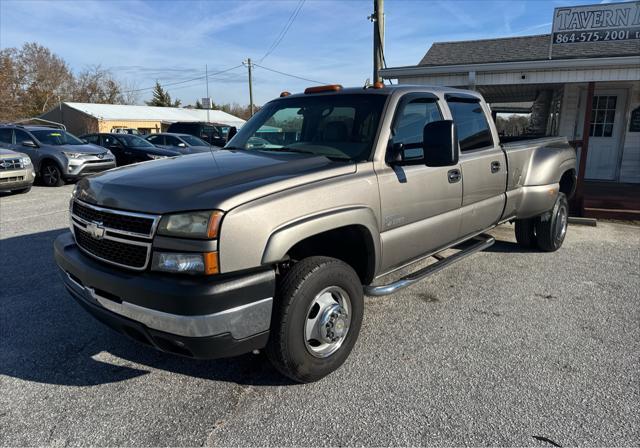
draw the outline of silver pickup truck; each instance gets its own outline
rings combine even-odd
[[[526,247],[555,252],[562,245],[567,228],[568,200],[576,185],[576,155],[564,138],[548,138],[501,145],[487,105],[478,93],[441,87],[407,86],[344,89],[336,85],[310,88],[296,96],[284,91],[244,125],[223,150],[149,162],[113,170],[79,181],[70,203],[71,231],[55,240],[55,255],[66,288],[79,303],[101,321],[132,338],[163,351],[195,358],[231,356],[266,348],[266,354],[279,371],[300,383],[317,380],[338,368],[348,356],[357,339],[363,316],[363,295],[384,295],[405,287],[493,243],[484,232],[504,222],[514,222],[517,241]],[[437,261],[387,284],[386,275],[431,256]],[[456,254],[445,258],[443,250],[458,247]]]

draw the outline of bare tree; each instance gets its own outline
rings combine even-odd
[[[98,64],[93,66],[89,66],[79,73],[75,79],[73,98],[76,101],[83,102],[109,104],[130,104],[135,102],[134,92],[125,90],[126,88],[123,83],[117,81],[109,70],[103,68]]]

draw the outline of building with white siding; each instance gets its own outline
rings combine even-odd
[[[530,112],[529,136],[548,135],[566,136],[576,148],[580,157],[579,187],[574,204],[574,212],[586,216],[640,219],[640,1],[555,9],[552,34],[469,41],[434,43],[416,66],[386,68],[382,73],[384,78],[393,79],[402,84],[429,84],[473,89],[482,93],[490,104],[494,113],[514,111],[513,105],[518,104],[518,112]]]

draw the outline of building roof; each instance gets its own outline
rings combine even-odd
[[[425,66],[458,65],[542,60],[550,58],[551,34],[538,35],[453,42],[437,42],[433,44],[418,65]],[[553,45],[551,59],[566,59],[608,57],[640,55],[640,41],[636,40],[622,41],[573,43]]]
[[[230,126],[241,127],[245,122],[245,120],[220,110],[209,110],[209,120],[207,120],[207,110],[199,109],[129,105],[100,104],[88,103],[64,102],[65,105],[101,120],[140,121],[183,122],[210,122],[224,124]]]

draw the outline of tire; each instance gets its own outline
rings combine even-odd
[[[356,272],[347,264],[334,258],[314,256],[302,260],[294,265],[281,281],[274,306],[270,339],[267,345],[266,353],[270,361],[279,372],[297,382],[306,383],[316,381],[338,369],[348,357],[357,339],[361,326],[364,306],[362,284]]]
[[[63,176],[61,171],[55,162],[45,162],[41,168],[40,173],[42,183],[46,186],[51,187],[58,187],[64,185],[64,181]]]
[[[25,188],[14,190],[12,190],[12,193],[19,194],[23,194],[27,193],[31,190],[31,186]]]
[[[530,218],[528,219],[521,219],[515,221],[515,235],[517,243],[522,247],[531,249],[537,247],[537,240],[535,230],[535,218]]]
[[[550,213],[538,218],[536,222],[536,227],[537,245],[539,249],[548,252],[552,252],[558,250],[562,245],[566,234],[568,222],[568,202],[565,193],[559,193],[558,197]]]

